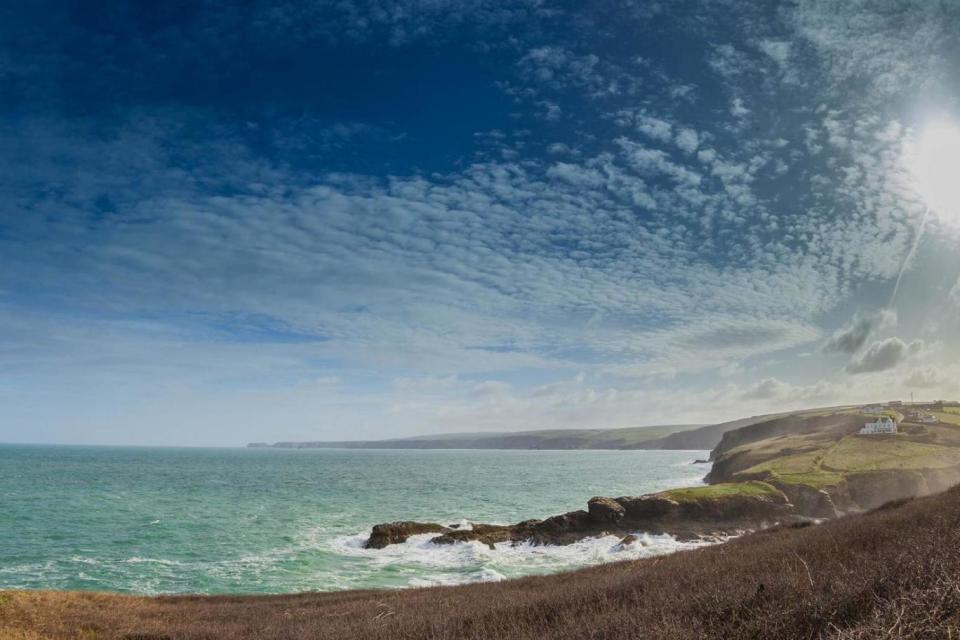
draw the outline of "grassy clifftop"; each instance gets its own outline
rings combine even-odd
[[[686,502],[704,500],[721,500],[732,496],[759,497],[775,495],[782,493],[769,483],[757,481],[748,481],[733,483],[722,483],[697,487],[682,488],[664,491],[659,494],[664,497],[679,502]]]
[[[949,412],[931,412],[941,420],[938,424],[924,424],[904,420],[900,425],[900,432],[894,435],[859,435],[859,428],[874,417],[853,410],[829,413],[781,417],[727,434],[713,453],[714,466],[708,477],[710,483],[740,484],[743,490],[750,490],[748,482],[763,481],[783,490],[793,498],[804,496],[814,502],[819,515],[869,508],[890,499],[925,494],[944,489],[960,480],[960,414]]]

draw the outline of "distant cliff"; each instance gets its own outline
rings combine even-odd
[[[712,442],[713,431],[706,437],[682,440],[683,446],[674,446],[668,438],[692,430],[698,430],[703,425],[691,424],[664,425],[601,430],[552,430],[500,433],[446,434],[408,438],[366,441],[322,441],[262,443],[252,443],[247,446],[253,448],[305,449],[320,448],[371,449],[496,449],[519,450],[612,450],[645,448],[654,449],[711,449],[715,442],[705,446],[697,446],[702,443]],[[654,442],[664,442],[663,446],[642,446]]]
[[[658,438],[642,442],[627,448],[669,450],[712,450],[719,444],[726,433],[767,420],[775,416],[768,415],[764,416],[757,416],[680,431]]]

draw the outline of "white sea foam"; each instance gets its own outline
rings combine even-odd
[[[130,564],[155,564],[169,566],[182,566],[185,564],[175,560],[152,558],[147,558],[136,556],[125,559],[123,562]]]
[[[391,570],[408,575],[407,585],[413,587],[499,580],[524,575],[559,571],[619,560],[639,559],[707,545],[705,541],[682,542],[667,534],[657,535],[638,532],[636,542],[622,544],[619,536],[609,536],[586,538],[570,545],[536,545],[529,543],[499,543],[492,549],[478,541],[462,542],[449,545],[432,544],[431,540],[436,534],[413,535],[403,543],[390,545],[382,549],[363,549],[368,534],[364,533],[336,538],[330,544],[331,550],[338,554],[365,559],[373,569],[380,571]]]

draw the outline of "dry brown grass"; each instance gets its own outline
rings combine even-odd
[[[612,564],[571,573],[491,584],[397,591],[375,591],[259,597],[132,597],[96,594],[41,592],[8,592],[0,595],[0,638],[21,640],[54,639],[233,639],[470,638],[649,639],[876,638],[960,638],[960,488],[950,492],[811,527],[778,529],[755,534],[721,545],[655,559]]]

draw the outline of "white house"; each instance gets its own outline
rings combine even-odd
[[[876,421],[866,423],[859,431],[860,434],[896,434],[898,431],[896,422],[887,416],[879,417]]]
[[[881,405],[870,405],[863,408],[863,413],[868,414],[874,415],[878,415],[882,414],[884,410]]]

